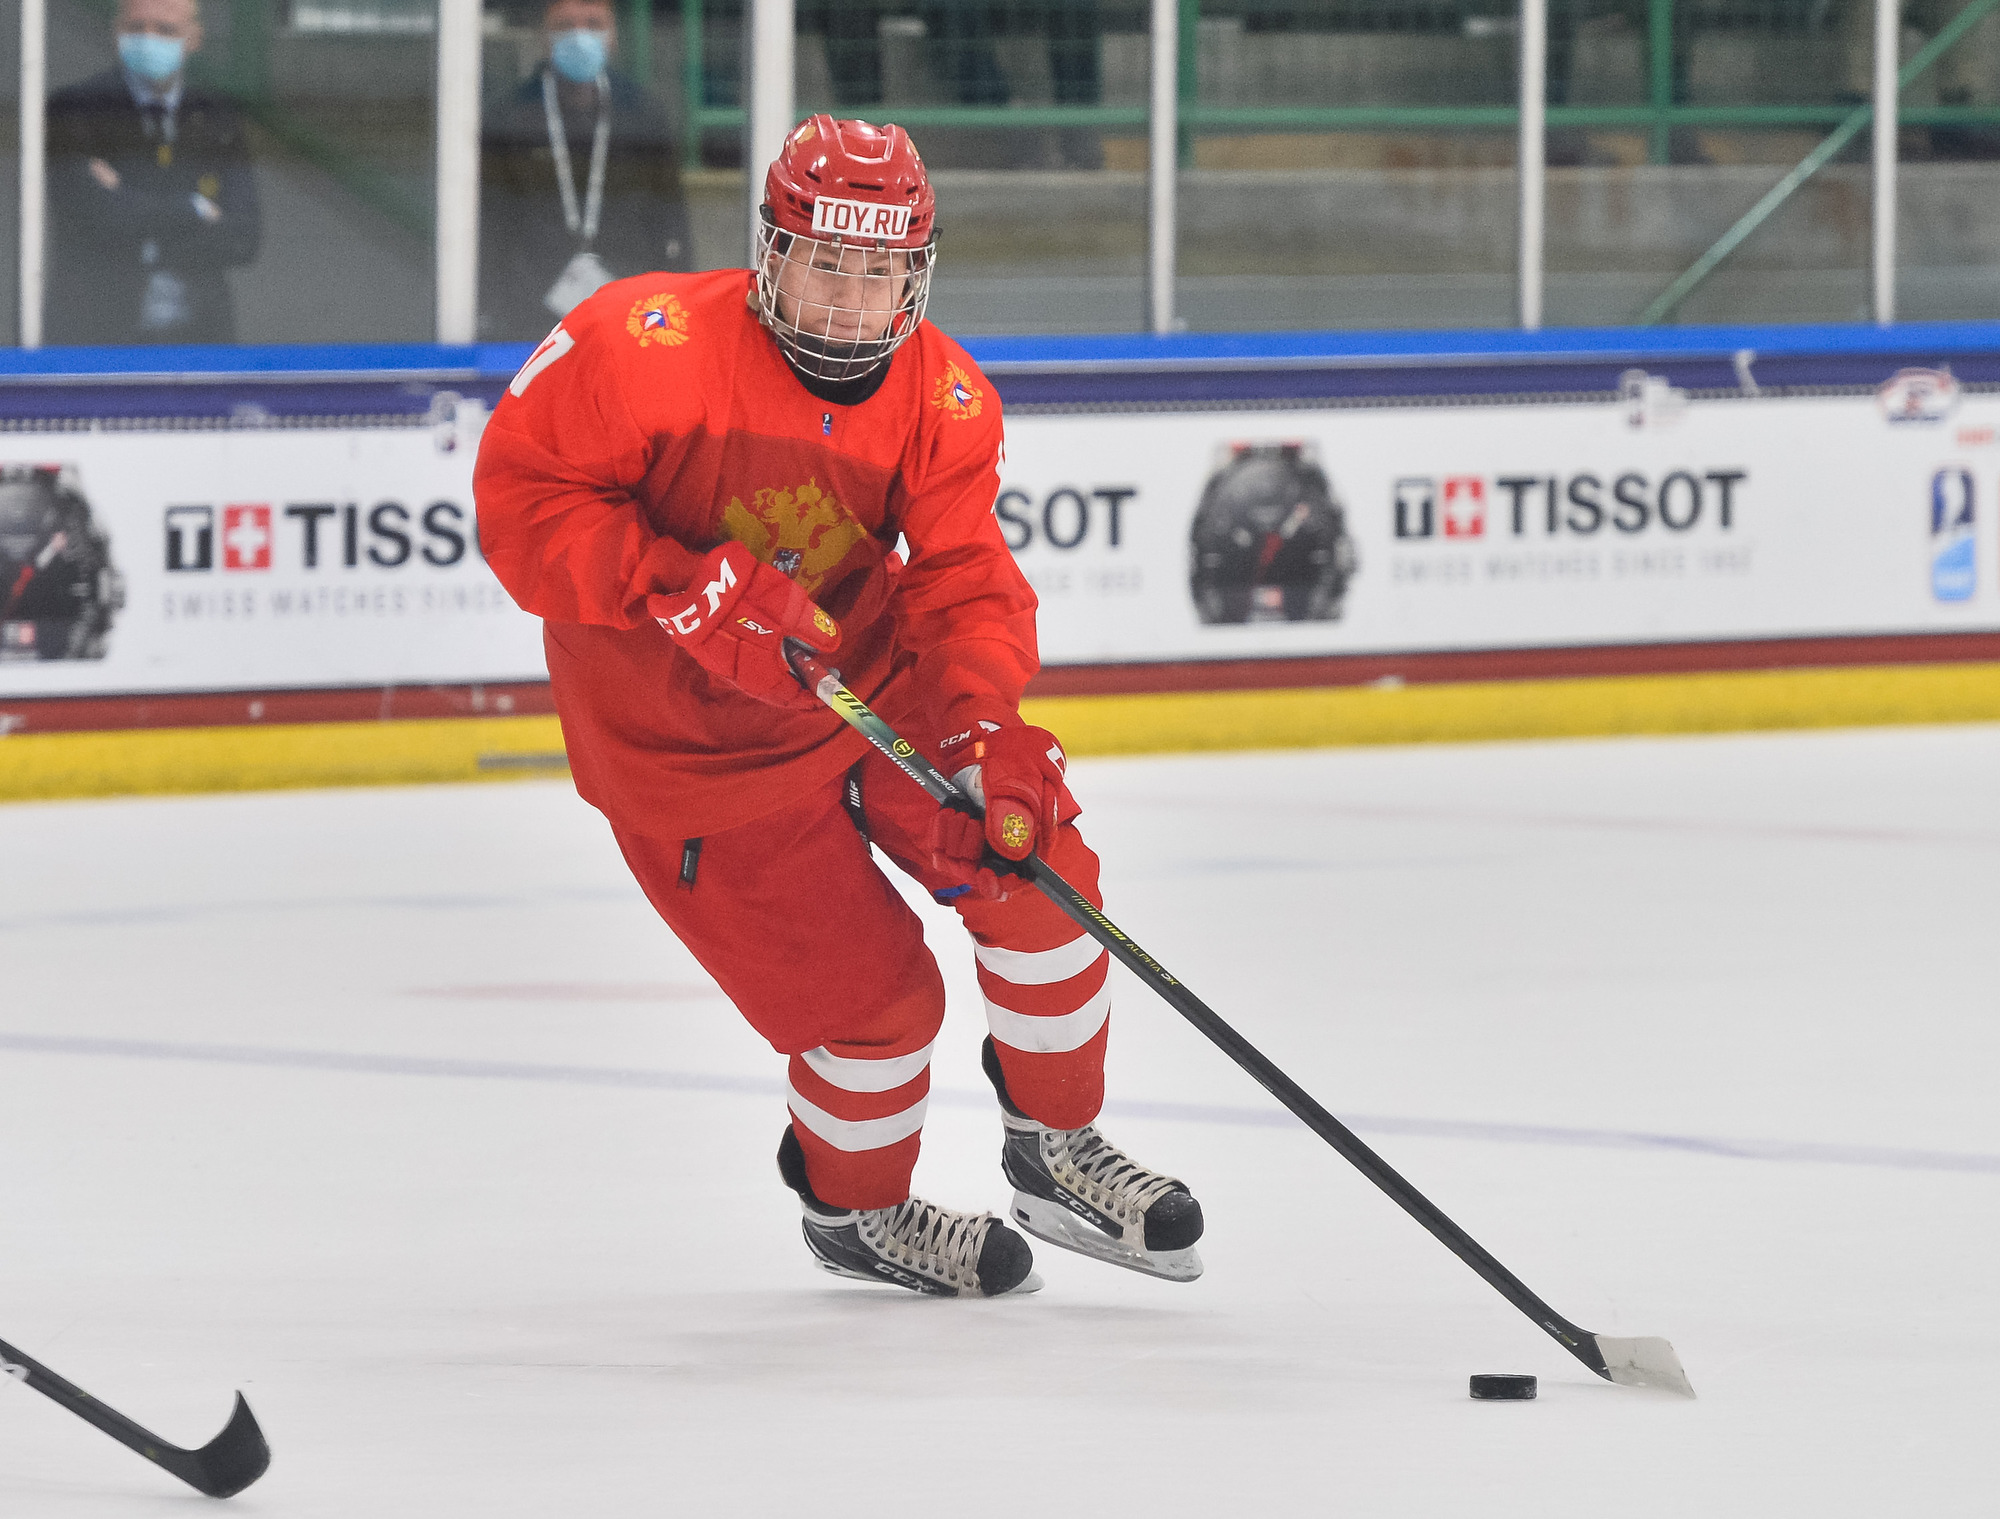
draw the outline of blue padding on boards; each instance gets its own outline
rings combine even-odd
[[[1765,387],[1875,385],[1901,367],[1949,367],[1962,381],[2000,383],[2000,322],[1905,323],[1888,329],[1848,324],[1600,329],[1300,332],[967,338],[966,345],[1008,404],[1127,406],[1328,399],[1577,394],[1614,392],[1625,369],[1640,368],[1690,390],[1738,387],[1737,354],[1754,353],[1754,380]],[[420,417],[442,389],[494,402],[532,346],[517,343],[453,346],[429,344],[0,350],[0,419],[170,418],[256,425],[263,417]]]

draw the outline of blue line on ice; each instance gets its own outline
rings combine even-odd
[[[778,1080],[676,1071],[119,1039],[0,1033],[0,1050],[22,1053],[103,1057],[340,1072],[717,1093],[777,1098],[786,1090]],[[1923,1171],[2000,1174],[2000,1155],[1804,1142],[1743,1140],[1611,1130],[1376,1115],[1351,1115],[1342,1120],[1357,1132],[1577,1147],[1666,1150],[1739,1159],[1875,1167]],[[1281,1109],[1128,1100],[1106,1103],[1109,1116],[1252,1127],[1287,1127],[1298,1121]],[[938,1088],[931,1099],[941,1106],[986,1108],[992,1104],[991,1094]]]

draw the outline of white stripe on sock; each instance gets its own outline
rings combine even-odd
[[[975,954],[980,964],[999,977],[1017,985],[1044,985],[1069,979],[1091,968],[1105,952],[1089,935],[1083,935],[1067,944],[1046,951],[1028,952],[975,945]]]
[[[985,1003],[989,1027],[996,1040],[1016,1049],[1036,1053],[1071,1052],[1089,1042],[1105,1024],[1110,1010],[1110,986],[1108,982],[1079,1009],[1068,1014],[1049,1016],[1023,1014],[1001,1006],[988,999]]]
[[[788,1093],[788,1105],[795,1119],[825,1143],[845,1152],[854,1153],[884,1148],[917,1133],[923,1125],[928,1101],[927,1095],[909,1108],[886,1117],[856,1121],[837,1118],[790,1089]]]
[[[801,1057],[816,1074],[833,1086],[852,1093],[881,1093],[905,1085],[921,1074],[930,1062],[934,1041],[916,1052],[879,1059],[860,1059],[833,1055],[822,1046],[806,1052]]]

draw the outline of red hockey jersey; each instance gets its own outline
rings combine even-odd
[[[852,764],[866,744],[829,711],[788,711],[759,702],[712,678],[645,614],[648,594],[684,589],[704,552],[731,538],[790,575],[840,622],[843,642],[829,662],[890,721],[951,734],[979,718],[1010,719],[1036,666],[1035,599],[993,519],[1001,449],[1000,400],[965,352],[928,322],[895,353],[881,388],[859,405],[825,403],[800,384],[755,316],[749,271],[684,275],[656,274],[611,283],[570,313],[521,368],[485,429],[474,476],[480,540],[489,565],[523,609],[542,617],[554,693],[578,790],[622,829],[672,840],[718,832],[773,810]]]

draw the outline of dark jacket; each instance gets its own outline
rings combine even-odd
[[[224,272],[256,257],[261,234],[258,200],[241,119],[227,102],[190,87],[181,96],[171,145],[150,136],[121,69],[115,68],[50,96],[47,107],[49,243],[45,334],[51,343],[96,344],[234,342],[234,307]],[[155,331],[141,326],[150,286],[160,311],[160,272],[179,281],[181,320]],[[119,189],[107,191],[88,170],[92,158],[105,160],[119,175]],[[212,222],[198,213],[194,198],[199,193],[221,210]]]
[[[586,246],[565,224],[545,111],[542,80],[547,64],[513,92],[487,104],[482,140],[480,334],[488,340],[540,339],[558,320],[542,300],[572,257]],[[691,268],[691,237],[679,176],[678,148],[661,105],[635,82],[614,72],[610,76],[612,115],[601,222],[593,249],[614,277],[622,278],[661,269],[684,270]],[[594,103],[582,110],[563,110],[579,213],[584,209],[597,111]]]

